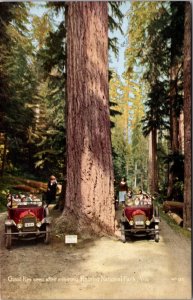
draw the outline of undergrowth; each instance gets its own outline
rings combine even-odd
[[[155,202],[159,207],[160,217],[165,220],[168,225],[176,232],[183,235],[184,236],[190,239],[191,239],[191,232],[188,230],[180,226],[172,219],[163,211],[163,197],[161,201],[161,197],[157,198],[159,199],[156,198]]]

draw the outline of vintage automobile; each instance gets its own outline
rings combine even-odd
[[[24,195],[21,199],[12,195],[8,195],[7,213],[8,211],[7,217],[5,221],[5,245],[7,249],[10,249],[12,244],[12,239],[32,239],[40,237],[43,237],[45,243],[49,243],[50,239],[51,218],[49,216],[49,211],[47,207],[41,199],[42,198],[34,195],[30,198],[29,195]]]
[[[159,226],[160,220],[158,207],[154,205],[152,200],[150,196],[144,195],[133,195],[132,198],[127,201],[123,209],[122,216],[120,221],[121,229],[121,240],[126,243],[126,238],[130,235],[145,236],[149,235],[154,237],[155,242],[159,242]]]

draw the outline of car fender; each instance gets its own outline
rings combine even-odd
[[[7,219],[5,222],[5,226],[9,227],[15,225],[16,227],[16,222],[15,224],[14,220],[11,219]]]
[[[154,217],[154,221],[155,223],[159,223],[160,222],[160,218],[158,217]]]
[[[45,223],[47,224],[51,224],[51,217],[44,217],[46,218],[42,219],[42,224],[46,224]]]

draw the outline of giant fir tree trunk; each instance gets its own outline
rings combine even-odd
[[[113,168],[111,152],[110,122],[109,111],[108,86],[108,17],[107,2],[69,2],[68,7],[67,50],[67,156],[67,180],[65,210],[69,211],[76,216],[80,224],[88,224],[96,231],[102,230],[108,232],[114,232],[114,222],[115,212],[114,207]]]
[[[185,141],[184,146],[184,157],[185,155],[184,166],[185,171],[184,174],[184,204],[183,221],[184,227],[191,227],[191,217],[192,219],[191,210],[192,197],[191,188],[191,165],[192,160],[191,155],[191,108],[192,110],[191,103],[192,100],[191,95],[191,75],[192,71],[191,66],[192,66],[191,55],[192,46],[191,31],[191,25],[192,23],[191,18],[192,10],[190,2],[185,2],[185,20],[184,43],[184,117],[185,115],[184,122],[184,137]]]

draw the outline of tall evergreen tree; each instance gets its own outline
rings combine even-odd
[[[28,128],[33,119],[33,112],[29,106],[32,101],[35,84],[35,79],[31,63],[31,61],[33,46],[29,38],[27,29],[29,4],[19,3],[11,3],[8,7],[6,3],[1,3],[1,12],[4,12],[1,17],[2,26],[3,30],[1,42],[2,55],[0,63],[2,70],[1,74],[2,78],[0,95],[1,99],[1,106],[0,108],[2,116],[1,121],[1,131],[4,131],[7,136],[7,146],[8,154],[7,159],[9,160],[18,167],[23,164],[27,169],[28,161],[28,150],[27,141],[28,137],[26,128]]]
[[[176,180],[177,174],[175,174],[173,170],[176,169],[172,166],[176,163],[175,159],[178,155],[180,159],[179,129],[179,121],[180,113],[182,109],[183,101],[182,92],[181,94],[182,86],[182,75],[183,66],[182,68],[183,60],[183,45],[184,11],[184,2],[177,2],[175,1],[170,3],[171,12],[170,35],[171,40],[170,59],[170,68],[169,72],[170,76],[170,91],[169,95],[170,101],[170,130],[171,152],[173,158],[171,161],[170,166],[169,179],[167,195],[170,198],[172,198],[174,191],[174,185]],[[181,161],[178,159],[178,163]]]
[[[172,173],[177,169],[174,165],[176,161],[176,152],[180,156],[178,161],[182,161],[179,151],[178,138],[179,140],[178,131],[179,125],[178,119],[182,110],[183,95],[182,90],[182,69],[180,66],[182,62],[182,43],[183,21],[183,2],[175,2],[153,3],[147,2],[145,3],[133,3],[131,13],[131,28],[129,38],[129,46],[126,55],[128,66],[128,73],[130,77],[133,74],[134,66],[140,66],[141,74],[141,81],[146,85],[146,94],[148,99],[146,102],[146,116],[144,119],[144,134],[151,133],[151,143],[149,149],[152,149],[150,165],[150,172],[157,173],[156,161],[157,151],[157,131],[165,133],[170,127],[171,151],[169,161],[173,157],[169,167],[170,173],[168,195],[173,195],[174,181],[179,180],[177,174]],[[152,192],[158,188],[156,179],[154,183],[150,183]],[[153,176],[150,173],[150,178],[157,178],[157,175]],[[142,19],[144,20],[141,27],[139,26]]]
[[[114,232],[114,225],[113,182],[113,171],[111,151],[108,88],[108,14],[107,3],[103,2],[72,2],[68,4],[67,37],[67,114],[67,179],[66,202],[66,208],[75,214],[80,223],[84,222],[96,231],[101,230],[108,232]]]

